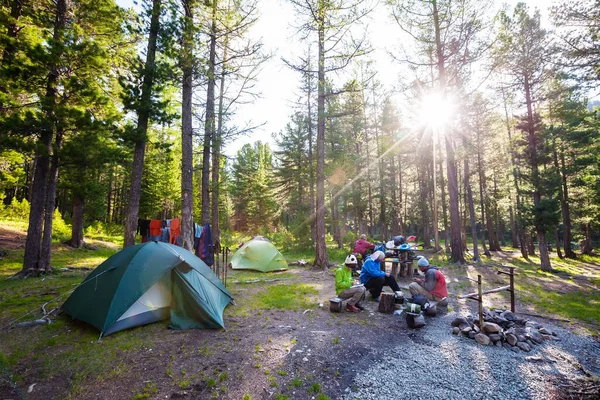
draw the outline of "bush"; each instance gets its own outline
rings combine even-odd
[[[9,219],[26,220],[29,218],[30,204],[26,199],[19,201],[14,196],[11,202],[8,206],[0,208],[0,216]]]
[[[53,238],[70,237],[71,233],[71,227],[66,224],[59,211],[55,208],[53,215],[52,234]]]

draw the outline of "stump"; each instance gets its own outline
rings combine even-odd
[[[382,292],[380,296],[380,300],[379,304],[378,311],[382,313],[392,314],[394,312],[395,308],[395,294],[391,293]]]

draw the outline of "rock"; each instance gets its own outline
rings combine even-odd
[[[454,327],[452,330],[452,332],[454,335],[458,335],[460,333],[460,329],[458,327]]]
[[[467,333],[470,329],[471,331],[471,325],[467,323],[462,323],[464,324],[459,325],[459,329],[462,331],[467,330]]]
[[[490,334],[489,337],[492,342],[494,342],[501,341],[502,337],[502,335],[497,333],[493,334]]]
[[[470,339],[474,339],[477,334],[477,333],[472,330],[469,333],[468,331],[468,336]]]
[[[508,343],[504,342],[502,345],[503,347],[509,349],[513,347]]]
[[[515,332],[515,331],[514,327],[512,327],[508,329],[505,332],[505,334],[514,334]]]
[[[510,311],[506,311],[501,314],[501,316],[504,318],[509,321],[515,321],[516,318],[514,314]]]
[[[451,325],[454,327],[458,327],[465,324],[470,326],[470,325],[466,318],[461,316],[459,316],[452,321]]]
[[[472,329],[471,327],[466,327],[462,329],[461,328],[461,333],[465,334],[466,335],[473,330]]]
[[[501,341],[497,341],[494,343],[496,347],[502,347],[502,343]]]
[[[509,333],[505,335],[506,340],[510,346],[514,346],[517,344],[518,340],[517,336],[512,333]]]
[[[519,348],[515,346],[514,346],[510,348],[512,349],[511,350],[516,353],[519,351]]]
[[[518,342],[517,345],[517,347],[526,352],[529,352],[531,349],[529,345],[527,343],[523,342]]]
[[[532,349],[534,345],[533,343],[530,339],[527,339],[526,342]]]
[[[518,334],[517,337],[519,342],[525,342],[526,340],[525,336],[521,334]]]
[[[489,337],[482,333],[477,333],[474,338],[477,342],[482,345],[487,345],[491,342],[490,341]]]
[[[497,324],[489,322],[485,322],[483,323],[482,332],[485,333],[497,333],[503,330],[502,329],[498,324]]]
[[[551,331],[544,327],[542,327],[539,329],[539,333],[542,334],[548,335],[552,335],[552,331]]]
[[[542,334],[537,330],[535,329],[527,328],[527,332],[525,336],[537,344],[539,344],[543,342]]]
[[[506,327],[508,325],[509,321],[506,319],[502,317],[497,317],[494,322],[495,322],[500,325],[504,327]]]
[[[526,321],[525,323],[525,327],[529,327],[533,328],[538,329],[541,327],[540,324],[535,321]]]
[[[553,337],[550,335],[544,335],[546,334],[542,335],[543,339],[546,340],[553,340]]]
[[[554,337],[558,336],[556,332],[552,331],[552,336],[556,336]]]
[[[480,333],[480,329],[479,326],[475,325],[474,324],[472,328],[475,333]]]

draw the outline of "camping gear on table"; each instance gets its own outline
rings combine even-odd
[[[121,330],[170,318],[169,327],[174,329],[219,328],[224,327],[223,310],[232,301],[232,297],[215,274],[204,262],[187,250],[170,244],[158,242],[147,242],[126,248],[110,257],[88,275],[69,297],[62,306],[62,310],[73,318],[89,323],[100,330],[102,337]]]
[[[283,256],[271,242],[263,240],[252,239],[244,244],[240,249],[235,252],[231,260],[232,269],[249,269],[264,272],[286,270],[288,266],[287,262]]]

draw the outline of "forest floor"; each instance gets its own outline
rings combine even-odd
[[[357,377],[374,365],[385,365],[385,354],[391,350],[404,351],[424,345],[433,332],[442,343],[428,343],[432,351],[455,341],[476,351],[478,345],[473,341],[453,336],[448,320],[461,313],[475,313],[476,303],[457,299],[458,295],[476,291],[473,279],[482,274],[485,288],[507,285],[507,276],[497,274],[498,265],[517,266],[517,312],[560,330],[563,344],[571,343],[567,336],[587,343],[584,347],[565,347],[561,349],[578,372],[561,373],[562,369],[546,368],[556,361],[548,360],[543,346],[529,354],[541,353],[548,364],[540,365],[539,358],[528,362],[523,352],[522,365],[538,365],[544,384],[530,386],[525,398],[588,398],[570,396],[585,385],[596,385],[600,370],[600,345],[598,341],[600,318],[600,256],[574,261],[553,260],[556,272],[542,274],[532,262],[522,261],[516,252],[497,252],[481,266],[454,266],[427,252],[419,252],[441,266],[448,282],[450,305],[420,330],[409,330],[403,317],[379,313],[375,301],[365,301],[366,310],[358,314],[329,312],[328,301],[334,294],[334,267],[326,271],[291,266],[288,271],[265,274],[246,271],[230,271],[226,286],[237,303],[227,308],[224,316],[226,329],[170,331],[165,323],[157,323],[120,332],[98,340],[99,333],[94,328],[64,316],[52,317],[52,324],[13,328],[14,323],[39,318],[41,305],[47,303],[46,309],[59,305],[88,272],[78,271],[77,267],[98,265],[116,250],[95,243],[99,249],[69,250],[57,242],[53,264],[60,268],[68,265],[76,268],[44,277],[17,281],[5,279],[18,270],[23,254],[23,231],[0,224],[0,238],[8,238],[13,242],[0,241],[0,246],[9,253],[0,264],[0,399],[141,399],[145,398],[234,399],[309,399],[362,398],[351,395],[357,389]],[[492,308],[509,308],[508,293],[496,293],[485,297],[485,306]],[[409,368],[420,360],[406,359],[403,368]],[[400,286],[407,286],[411,278],[400,278]],[[499,348],[493,357],[512,352]],[[479,395],[463,395],[459,398],[483,398]],[[490,368],[498,361],[489,359]]]

